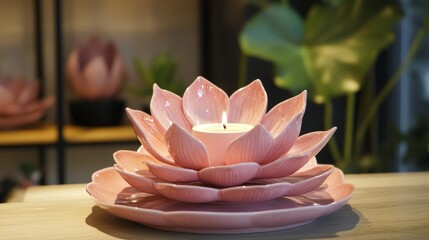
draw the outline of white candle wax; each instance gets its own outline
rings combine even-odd
[[[200,140],[205,146],[208,152],[209,158],[210,166],[225,165],[224,159],[225,153],[227,147],[232,141],[241,136],[250,130],[254,127],[253,125],[237,123],[229,123],[225,124],[219,123],[213,123],[209,124],[203,124],[197,125],[192,128],[193,136]]]

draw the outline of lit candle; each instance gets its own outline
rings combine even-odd
[[[224,160],[225,152],[227,147],[232,141],[241,136],[250,130],[254,127],[253,125],[238,123],[227,123],[227,117],[224,111],[222,118],[222,123],[218,123],[202,124],[197,125],[192,128],[193,136],[200,140],[205,146],[208,152],[209,158],[210,166],[225,165]]]

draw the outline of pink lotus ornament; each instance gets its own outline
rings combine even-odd
[[[0,78],[0,129],[6,129],[19,127],[34,123],[40,119],[45,113],[48,108],[52,106],[53,102],[53,97],[47,97],[43,99],[38,99],[39,87],[39,83],[35,80],[30,81],[22,77],[20,78],[13,78],[9,76]]]
[[[173,199],[189,202],[204,202],[219,201],[234,202],[234,196],[247,195],[241,202],[263,201],[289,194],[300,195],[320,186],[333,169],[333,166],[323,167],[317,166],[305,173],[295,173],[309,162],[325,146],[337,128],[326,131],[314,132],[299,136],[302,120],[306,105],[306,91],[277,105],[267,113],[267,95],[260,80],[256,80],[233,93],[230,97],[221,89],[202,77],[198,77],[186,90],[182,98],[169,91],[160,89],[155,83],[150,107],[152,116],[142,111],[127,109],[127,113],[142,147],[137,152],[120,150],[114,154],[116,164],[115,168],[130,185],[145,192],[160,194]],[[249,184],[260,186],[241,188],[242,184]],[[255,197],[257,191],[263,192]]]
[[[67,76],[70,84],[75,93],[80,97],[87,100],[106,99],[115,97],[119,91],[124,79],[124,69],[123,62],[114,43],[110,42],[103,44],[98,38],[94,37],[74,48],[69,55],[67,63]]]

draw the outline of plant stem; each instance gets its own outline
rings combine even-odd
[[[373,122],[369,125],[370,147],[370,152],[373,153],[373,156],[378,156],[379,152],[378,135],[378,122],[376,121],[371,121]],[[372,98],[373,100],[375,96],[375,91],[376,86],[375,81],[375,72],[373,71],[371,75],[372,75],[371,79],[373,80],[368,83],[369,92],[369,96],[367,97],[371,100],[368,102],[372,102]]]
[[[335,163],[340,167],[341,165],[341,168],[345,166],[344,161],[343,163],[342,158],[336,141],[334,137],[332,137],[328,144],[329,147],[333,158]],[[333,108],[332,100],[328,98],[325,102],[325,109],[324,122],[325,128],[326,130],[332,128],[333,126],[332,122]]]
[[[361,149],[361,145],[365,134],[370,124],[373,120],[379,108],[385,99],[393,89],[399,80],[404,71],[408,68],[417,51],[417,50],[428,31],[428,26],[424,26],[416,34],[404,60],[399,67],[385,85],[380,92],[375,98],[368,110],[356,132],[355,147],[356,155],[358,155]]]
[[[239,68],[238,77],[237,88],[240,88],[246,85],[247,69],[247,56],[241,51],[240,50],[239,63]]]
[[[344,157],[343,161],[346,166],[350,161],[352,153],[353,139],[354,122],[355,112],[355,93],[349,93],[347,96],[347,103],[345,128],[344,145]]]

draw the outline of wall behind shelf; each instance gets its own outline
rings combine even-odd
[[[117,44],[120,52],[125,60],[128,82],[137,81],[132,65],[132,59],[137,56],[147,62],[160,52],[168,50],[179,63],[178,75],[190,84],[200,74],[200,23],[199,0],[168,1],[164,0],[126,0],[122,1],[112,0],[97,0],[91,1],[75,0],[73,1],[63,1],[63,49],[65,59],[74,45],[90,37],[94,34],[98,34],[102,39],[113,39]],[[7,72],[14,75],[22,75],[32,78],[35,74],[33,24],[33,2],[26,0],[0,0],[0,74]],[[139,144],[105,144],[107,145],[69,146],[66,150],[67,183],[87,182],[90,178],[91,173],[96,170],[113,164],[112,153],[119,149],[136,149]],[[55,95],[55,61],[53,7],[53,0],[42,0],[43,24],[43,45],[45,80],[45,91],[47,95]],[[18,163],[37,163],[37,150],[30,148],[12,148],[10,149],[0,149],[0,179],[11,175],[16,177]],[[49,147],[46,152],[47,168],[47,183],[56,183],[56,156],[54,147]],[[65,95],[65,100],[63,104],[66,122],[70,122],[68,111],[68,102],[75,97],[68,87],[64,77]],[[142,99],[123,92],[128,107],[139,108],[144,104]],[[48,112],[47,121],[55,121],[53,109]]]
[[[19,0],[15,1],[10,1],[0,0],[0,75],[10,74],[11,75],[22,75],[26,77],[33,78],[34,76],[34,57],[33,44],[34,40],[33,35],[33,24],[32,1]]]

